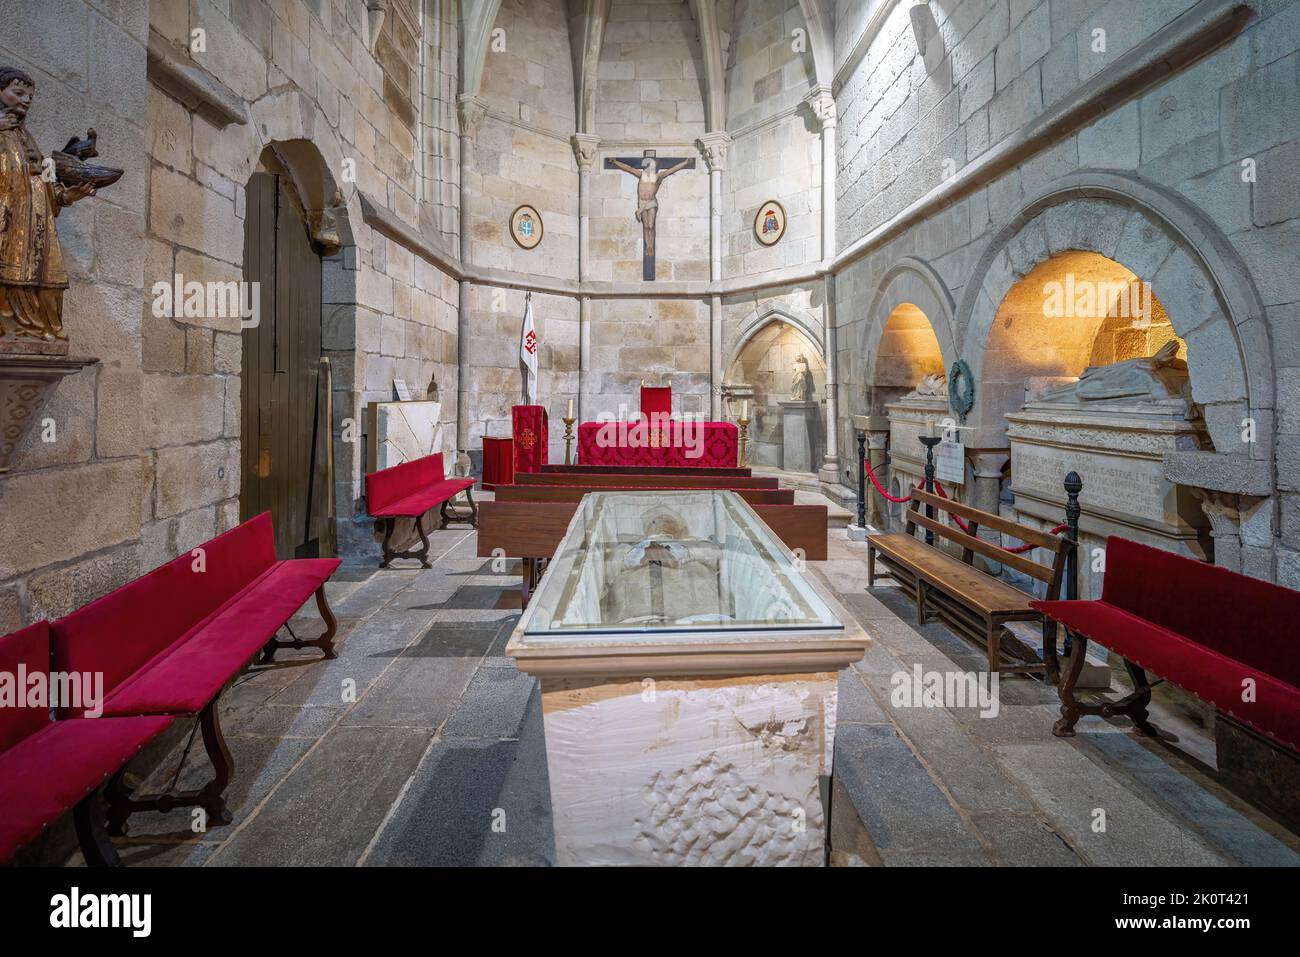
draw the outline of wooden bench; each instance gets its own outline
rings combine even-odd
[[[559,486],[519,484],[498,486],[495,495],[495,501],[576,502],[594,489],[590,486],[572,485]],[[752,506],[767,505],[794,505],[794,489],[732,489],[745,501]],[[668,491],[683,491],[669,481],[660,486],[634,486],[635,491],[657,490]],[[601,489],[607,491],[612,491],[617,489]]]
[[[603,469],[594,473],[544,472],[516,474],[514,483],[525,485],[570,485],[611,488],[661,487],[667,484],[679,489],[752,488],[779,488],[779,479],[773,476],[714,476],[698,473],[702,470],[682,470],[672,476],[670,484],[659,474],[612,472]],[[681,474],[691,471],[698,474]]]
[[[51,700],[43,700],[11,702],[0,708],[0,864],[6,861],[71,809],[78,840],[88,867],[120,863],[105,830],[101,788],[137,754],[175,720],[169,715],[51,719]],[[29,679],[44,675],[46,688],[51,688],[49,622],[41,621],[0,639],[0,671],[16,677],[21,668]]]
[[[431,567],[428,558],[430,544],[423,523],[423,516],[435,506],[440,507],[441,527],[445,529],[451,520],[464,520],[476,528],[478,511],[472,497],[473,478],[445,478],[442,453],[435,453],[425,457],[366,474],[366,496],[368,513],[384,525],[383,555],[379,568],[387,568],[393,559],[418,559],[425,568]],[[413,518],[422,545],[419,551],[396,551],[390,546],[397,518]],[[447,505],[462,490],[469,500],[470,516],[466,519],[448,514]]]
[[[553,464],[541,465],[541,473],[564,473],[576,475],[607,474],[630,474],[660,476],[660,477],[673,475],[723,477],[752,477],[752,470],[748,467],[698,467],[676,466],[629,466],[607,465]]]
[[[218,722],[218,700],[223,690],[257,656],[269,659],[278,648],[318,647],[331,659],[337,625],[323,587],[341,563],[335,558],[276,560],[271,513],[263,513],[68,615],[52,625],[53,666],[57,672],[103,674],[102,712],[105,717],[164,716],[198,717],[204,744],[214,770],[213,780],[197,790],[132,798],[118,773],[107,786],[108,833],[123,834],[127,817],[137,811],[202,806],[211,825],[231,822],[223,795],[233,772],[233,762]],[[282,640],[275,637],[312,595],[327,628],[317,639]],[[62,708],[61,719],[85,720],[86,707]]]
[[[975,554],[1046,583],[1048,599],[1055,600],[1060,594],[1067,555],[1072,545],[1068,539],[1015,523],[1003,517],[914,488],[904,533],[868,535],[868,585],[875,585],[878,563],[887,570],[883,573],[910,591],[917,606],[917,622],[923,625],[932,609],[958,632],[986,645],[989,669],[1003,673],[1046,673],[1050,680],[1056,681],[1055,629],[1031,603],[1034,597],[974,567]],[[1045,659],[1007,664],[1002,661],[1002,641],[1006,623],[1017,621],[1044,622]],[[1015,554],[977,536],[980,528],[997,531],[1048,551],[1052,562],[1043,565],[1024,555]],[[936,512],[957,516],[968,523],[969,533],[934,516]],[[938,546],[938,538],[961,549],[959,557]],[[1025,647],[1015,638],[1008,651]],[[916,537],[917,528],[929,533],[923,538]]]
[[[504,556],[523,559],[524,565],[521,587],[525,607],[540,578],[544,562],[552,557],[562,541],[582,494],[603,489],[566,489],[564,501],[501,500],[500,495],[505,486],[498,489],[498,500],[482,503],[476,553],[481,557]],[[825,505],[753,505],[754,511],[788,548],[801,551],[805,560],[820,561],[827,559],[827,533],[828,511]]]

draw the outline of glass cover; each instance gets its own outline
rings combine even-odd
[[[735,492],[726,490],[593,492],[583,498],[540,590],[531,603],[524,636],[567,638],[616,634],[651,637],[657,632],[774,632],[843,631],[843,627],[763,521]]]

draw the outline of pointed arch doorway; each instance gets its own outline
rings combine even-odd
[[[284,559],[315,552],[310,541],[319,371],[321,355],[322,259],[313,249],[297,203],[292,200],[283,176],[259,171],[250,178],[246,190],[244,281],[257,282],[258,325],[243,330],[241,393],[241,519],[269,510],[272,514],[277,556]]]

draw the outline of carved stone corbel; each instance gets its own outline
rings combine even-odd
[[[98,359],[61,356],[0,354],[0,474],[9,471],[13,453],[39,419],[40,414],[57,385],[63,378],[99,361]]]

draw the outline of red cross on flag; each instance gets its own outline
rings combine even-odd
[[[531,300],[531,292],[526,296],[526,306],[521,338],[520,353],[521,360],[526,368],[525,383],[525,395],[527,404],[536,404],[537,382],[537,356],[539,341],[535,330]]]

